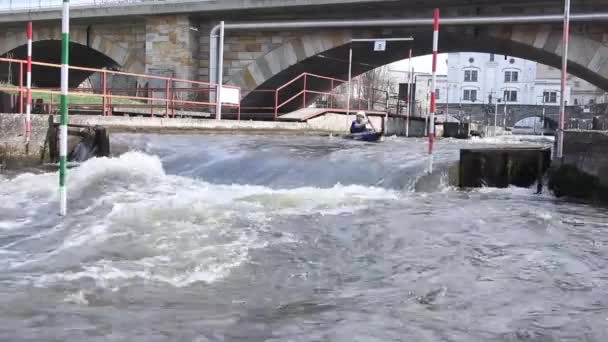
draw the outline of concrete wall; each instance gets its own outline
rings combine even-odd
[[[387,127],[385,134],[389,136],[393,135],[402,136],[406,136],[406,128],[407,120],[402,117],[389,117]],[[423,137],[425,134],[425,124],[424,120],[415,119],[413,120],[409,120],[409,128],[408,132],[410,137]],[[438,136],[440,136],[439,133],[438,131]]]
[[[170,15],[168,16],[154,16],[146,18],[146,32],[145,49],[146,73],[153,74],[167,75],[175,78],[193,80],[198,79],[198,60],[196,59],[198,48],[198,38],[195,32],[191,28],[196,26],[187,15]]]
[[[564,131],[564,156],[562,160],[558,160],[550,173],[549,186],[555,195],[572,197],[601,202],[608,202],[608,131]]]
[[[564,131],[564,155],[563,164],[575,166],[581,171],[598,178],[601,184],[608,187],[608,132],[590,131]]]
[[[5,164],[17,161],[28,164],[39,162],[43,159],[46,139],[49,125],[48,116],[44,115],[33,115],[32,117],[30,142],[28,147],[25,140],[25,115],[21,114],[0,114],[0,164]]]

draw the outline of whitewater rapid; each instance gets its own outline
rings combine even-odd
[[[436,173],[426,176],[426,140],[389,138],[382,144],[369,144],[324,137],[211,135],[207,136],[114,135],[113,158],[93,158],[68,171],[69,216],[58,217],[57,172],[19,173],[0,177],[0,335],[0,341],[287,341],[405,340],[410,341],[568,341],[584,335],[590,341],[608,340],[605,322],[607,316],[608,214],[604,208],[556,199],[549,194],[535,195],[535,189],[508,188],[461,191],[449,185],[449,174],[461,147],[501,144],[500,139],[437,142]],[[509,138],[511,144],[528,144],[531,138]]]

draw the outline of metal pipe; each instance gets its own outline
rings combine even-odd
[[[544,97],[543,99],[542,115],[541,126],[541,136],[544,136],[545,120],[545,116],[546,112],[545,108]]]
[[[107,107],[107,74],[105,70],[102,73],[102,100],[102,115],[105,116],[107,115],[106,109]],[[138,96],[138,93],[136,89],[136,96]]]
[[[506,120],[508,111],[507,110],[507,101],[510,100],[511,94],[510,95],[510,91],[506,97],[505,95],[504,106],[503,126],[503,130],[502,135],[505,135],[506,129]]]
[[[209,64],[209,83],[216,83],[217,79],[217,67],[216,69],[217,61],[217,40],[220,36],[216,34],[211,34],[209,38],[210,40]]]
[[[170,93],[170,89],[171,85],[169,80],[166,81],[165,94],[165,117],[168,118],[169,116],[169,109]]]
[[[559,122],[556,143],[556,157],[560,160],[563,156],[564,130],[566,103],[566,91],[567,71],[569,36],[570,14],[570,0],[565,0],[565,5],[563,19],[562,56],[561,81],[560,86],[561,93],[560,102],[560,107]]]
[[[24,111],[23,107],[24,103],[23,96],[23,71],[24,73],[23,67],[24,65],[22,61],[20,61],[19,64],[20,69],[19,74],[19,113],[23,113]]]
[[[500,101],[497,97],[496,102],[494,117],[494,127],[493,136],[496,137],[497,135],[497,117],[499,101]]]
[[[27,25],[27,66],[26,89],[26,108],[25,131],[26,143],[28,146],[30,141],[31,125],[31,114],[32,98],[31,94],[32,82],[32,52],[33,30],[33,26],[31,20]]]
[[[433,24],[433,19],[425,18],[405,18],[401,19],[372,19],[338,20],[286,21],[264,22],[249,22],[225,24],[223,29],[228,30],[277,29],[318,28],[333,28],[346,27],[350,28],[365,27],[411,26],[424,26]],[[539,23],[555,23],[560,22],[564,19],[563,15],[542,15],[504,16],[473,16],[442,18],[442,25],[488,25],[511,24],[522,23],[526,24]],[[587,21],[608,20],[608,12],[600,13],[584,13],[572,15],[570,20],[581,22]],[[212,37],[217,35],[221,25],[217,25],[212,28],[210,35]]]
[[[333,108],[333,101],[334,93],[333,95],[334,89],[334,81],[332,78],[330,88],[331,86],[331,92],[329,102],[329,108]]]
[[[352,74],[352,58],[353,54],[352,47],[352,43],[349,50],[349,59],[348,76],[348,80],[347,101],[347,107],[346,114],[347,128],[350,123],[349,117],[350,111],[351,92]]]
[[[224,21],[221,21],[220,26],[220,34],[218,48],[218,75],[216,89],[216,97],[217,95],[216,104],[216,119],[221,121],[221,117],[222,105],[221,96],[223,80],[223,58],[224,38],[225,26]]]
[[[409,75],[408,80],[408,92],[406,101],[408,106],[406,114],[406,122],[405,133],[406,137],[409,137],[409,122],[412,111],[411,109],[412,105],[411,100],[413,71],[412,66],[412,50],[411,48],[409,49],[408,62]]]
[[[69,114],[68,103],[69,71],[69,49],[70,39],[69,35],[70,29],[70,7],[69,0],[64,0],[62,10],[62,37],[61,60],[61,121],[59,143],[60,141],[59,162],[60,166],[59,170],[60,216],[66,216],[67,212],[67,192],[66,187],[67,165],[67,146]]]
[[[435,125],[436,103],[436,77],[438,53],[439,25],[439,10],[437,7],[434,11],[433,30],[433,41],[432,45],[433,49],[432,62],[431,90],[430,103],[429,132],[429,163],[428,172],[430,175],[433,171],[433,149],[435,134]]]
[[[307,76],[305,73],[304,77],[303,100],[303,107],[301,108],[305,109],[306,107],[306,99],[307,81]]]

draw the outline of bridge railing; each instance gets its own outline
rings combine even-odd
[[[116,112],[168,117],[181,116],[215,117],[217,84],[183,79],[167,76],[148,75],[93,68],[69,66],[70,77],[80,85],[69,87],[69,109],[84,112],[100,113],[105,116],[111,115]],[[0,58],[0,91],[16,96],[15,110],[23,114],[26,95],[25,80],[26,61],[8,58]],[[32,98],[37,101],[31,105],[36,112],[52,114],[59,110],[60,89],[41,85],[32,87]],[[50,79],[59,80],[61,66],[57,64],[37,62],[32,62],[33,71],[40,83],[49,83]],[[228,115],[240,120],[240,88],[224,85],[225,93],[233,92],[233,101],[222,101],[222,107]]]
[[[312,95],[326,97],[328,108],[335,109],[338,102],[338,98],[344,95],[335,91],[336,88],[347,83],[347,81],[335,78],[309,73],[303,73],[276,89],[275,94],[274,119],[276,120],[281,109],[288,106],[290,110],[301,108],[305,108],[308,106],[307,95]],[[314,82],[317,84],[317,89],[310,84]],[[330,89],[328,91],[322,89]],[[286,100],[282,98],[287,97]],[[295,102],[297,99],[299,102]]]
[[[0,11],[25,10],[30,10],[32,11],[59,8],[62,6],[63,0],[0,0]],[[123,5],[140,4],[157,2],[158,3],[166,3],[166,0],[71,0],[70,5],[73,7],[85,7],[102,6]]]

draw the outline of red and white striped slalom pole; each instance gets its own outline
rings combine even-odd
[[[27,25],[27,62],[26,85],[26,109],[25,128],[25,132],[26,144],[29,144],[30,140],[31,130],[31,108],[32,98],[31,94],[32,66],[32,47],[33,33],[32,22],[30,21]]]
[[[436,76],[438,52],[439,24],[439,10],[437,7],[434,11],[433,38],[433,49],[432,68],[431,89],[430,106],[429,129],[428,133],[429,139],[429,163],[428,172],[429,174],[433,172],[433,152],[435,133],[435,125],[436,103]]]

